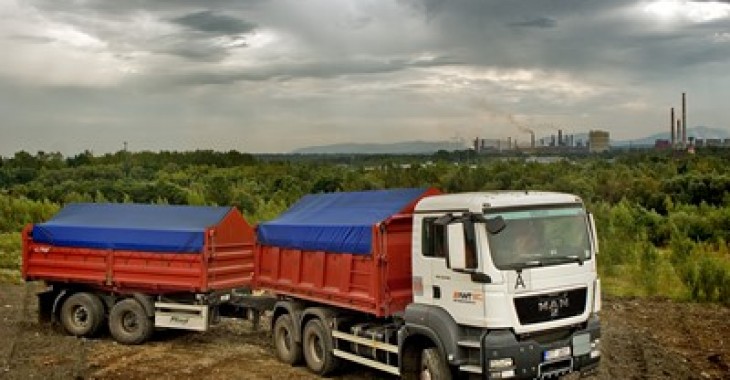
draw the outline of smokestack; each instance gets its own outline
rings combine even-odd
[[[677,121],[676,119],[676,132],[678,140],[678,144],[681,144],[681,139],[680,139],[682,131],[682,121],[678,119]]]
[[[675,124],[674,107],[671,107],[670,112],[670,123],[671,141],[671,145],[673,148],[676,144],[676,135],[674,125]]]
[[[562,146],[563,144],[562,130],[560,128],[558,131],[558,146]]]
[[[531,137],[531,148],[535,149],[535,133],[532,131],[530,131]]]
[[[683,91],[682,96],[682,142],[683,146],[687,146],[687,131],[686,110],[686,95]]]

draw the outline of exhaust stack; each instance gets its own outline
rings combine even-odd
[[[674,126],[675,122],[674,109],[674,107],[671,107],[670,114],[670,123],[671,141],[671,145],[672,147],[676,146],[676,134]]]
[[[686,109],[686,93],[683,92],[682,95],[682,144],[683,146],[687,146],[687,130]]]

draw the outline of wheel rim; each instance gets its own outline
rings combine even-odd
[[[89,312],[86,307],[80,305],[73,308],[72,315],[73,323],[77,326],[82,327],[86,327],[89,323]]]
[[[292,346],[291,335],[288,330],[288,329],[283,326],[279,328],[278,332],[279,338],[278,340],[282,346],[287,352],[290,351]]]
[[[124,313],[121,319],[121,324],[123,329],[127,332],[133,332],[137,330],[139,326],[138,319],[137,321],[137,317],[134,313],[129,312],[125,313]]]
[[[324,349],[321,338],[316,334],[311,334],[309,341],[308,348],[311,354],[312,358],[317,364],[321,363],[324,356]]]

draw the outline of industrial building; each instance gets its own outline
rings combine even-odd
[[[609,150],[609,133],[605,131],[591,131],[587,139],[579,138],[574,134],[564,134],[562,129],[557,129],[557,135],[553,134],[536,140],[534,131],[526,130],[530,135],[529,142],[522,143],[518,142],[517,138],[509,137],[505,139],[489,139],[477,137],[472,142],[472,149],[479,154],[485,154],[507,152],[544,153],[578,153],[603,152]],[[596,149],[592,148],[595,143]]]

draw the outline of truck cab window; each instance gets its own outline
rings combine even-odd
[[[446,230],[445,225],[434,224],[437,218],[430,217],[432,218],[424,218],[422,223],[422,255],[428,257],[432,257],[445,258],[446,254]]]

